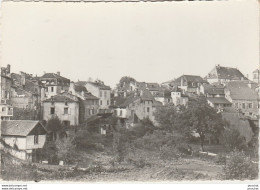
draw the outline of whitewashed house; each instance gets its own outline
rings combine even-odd
[[[40,158],[38,153],[45,143],[47,131],[39,121],[29,120],[7,120],[5,121],[1,121],[1,131],[2,143],[5,151],[7,151],[12,155],[20,159],[25,160],[32,161],[36,161]]]

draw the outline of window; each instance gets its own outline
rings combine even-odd
[[[117,110],[114,110],[114,114],[117,115]]]
[[[238,103],[235,103],[235,108],[238,108]]]
[[[35,135],[34,138],[34,144],[38,144],[38,135]]]
[[[102,100],[100,100],[100,105],[102,105]]]
[[[151,111],[150,110],[149,106],[147,109],[147,112]]]
[[[109,105],[109,100],[107,100],[107,105]]]
[[[65,102],[65,106],[68,106],[68,102],[66,100]]]
[[[51,115],[55,114],[55,109],[56,108],[52,107],[50,109],[50,114],[53,114]]]
[[[252,103],[249,103],[248,106],[248,108],[252,108]]]
[[[120,110],[120,116],[122,116],[122,110]]]
[[[54,87],[51,87],[51,92],[54,92]]]
[[[48,92],[48,86],[46,89],[46,92]]]
[[[106,99],[107,95],[107,92],[105,90],[104,92],[104,96]]]
[[[102,97],[102,91],[100,91],[100,97]]]
[[[245,109],[245,103],[242,103],[242,108]]]
[[[6,111],[6,107],[2,107],[2,111]]]
[[[68,109],[70,108],[64,108],[64,114],[68,114]]]

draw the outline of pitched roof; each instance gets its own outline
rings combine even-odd
[[[161,102],[157,101],[153,101],[153,105],[151,106],[156,107],[163,107],[163,104]]]
[[[181,80],[183,79],[188,82],[203,83],[209,83],[201,77],[196,75],[183,75],[181,76],[172,82],[171,85],[173,86],[177,85],[181,85]]]
[[[44,102],[79,102],[75,100],[74,100],[71,98],[64,95],[56,95],[52,97],[43,101]]]
[[[86,82],[89,83],[103,90],[111,90],[111,88],[110,87],[98,82]]]
[[[87,81],[77,81],[79,82],[75,82],[75,85],[81,86],[85,86],[87,83]]]
[[[141,97],[137,96],[132,95],[128,97],[124,100],[126,101],[123,101],[120,105],[119,103],[118,107],[122,107],[122,108],[126,107],[130,104],[132,103],[136,100],[140,98]]]
[[[141,99],[145,101],[148,100],[154,100],[154,98],[150,91],[146,89],[143,89],[141,95],[140,94]]]
[[[206,99],[214,104],[232,104],[232,103],[228,101],[225,97],[209,97]]]
[[[28,120],[8,120],[6,121],[1,121],[1,135],[5,135],[22,136],[27,136],[39,122],[40,121]]]
[[[248,87],[249,86],[245,83],[240,81],[231,81],[226,84],[226,88],[230,91],[230,97],[235,100],[258,100],[258,95],[256,91]]]
[[[220,79],[227,79],[236,80],[247,79],[237,68],[227,67],[219,66],[219,65],[215,67],[215,70],[218,76],[217,76],[214,74],[210,74],[206,77],[209,78],[214,78],[218,77]]]
[[[45,73],[44,75],[39,78],[53,78],[65,80],[69,80],[70,79],[61,76],[55,73]]]
[[[93,95],[89,92],[85,92],[84,95],[85,99],[89,99],[98,100],[99,98]]]

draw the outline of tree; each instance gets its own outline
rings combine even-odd
[[[179,112],[175,124],[175,128],[190,133],[195,132],[199,134],[201,147],[202,151],[204,151],[204,142],[207,135],[210,137],[218,138],[224,128],[225,122],[222,118],[221,114],[216,111],[215,109],[208,105],[208,104],[205,97],[197,97],[199,98],[192,99],[188,102],[188,106]]]
[[[57,116],[55,117],[54,117],[48,120],[46,127],[47,131],[49,131],[51,135],[51,140],[56,140],[57,136],[57,134],[63,132],[64,129],[62,124],[59,118]]]
[[[129,84],[132,80],[132,82],[136,82],[137,81],[133,78],[128,76],[125,76],[121,78],[119,82],[119,86],[121,87],[125,84],[123,83]]]
[[[187,106],[182,106],[178,107],[171,105],[161,108],[155,113],[155,118],[158,122],[161,127],[166,130],[172,132],[174,131],[179,132],[185,136],[183,137],[191,137],[192,133],[198,133],[200,138],[201,148],[204,152],[204,143],[206,136],[217,139],[221,132],[224,128],[225,123],[220,113],[217,113],[216,110],[208,105],[205,97],[197,97],[199,98],[190,99]]]
[[[171,104],[172,105],[170,105],[163,107],[157,108],[155,114],[155,120],[159,123],[160,127],[170,132],[172,132],[173,131],[175,127],[175,123],[177,116],[177,110],[175,106]]]
[[[247,147],[245,137],[241,136],[238,130],[234,129],[225,129],[224,133],[223,134],[223,141],[224,145],[228,151],[232,151],[236,149],[241,151],[242,150],[246,150]]]

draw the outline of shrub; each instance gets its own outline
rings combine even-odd
[[[226,156],[222,154],[218,154],[216,159],[216,163],[219,164],[223,165],[226,164]]]
[[[245,155],[244,152],[242,152],[234,151],[230,153],[229,158],[227,158],[226,163],[223,169],[225,179],[230,180],[252,180],[257,178],[258,176],[258,165],[252,162],[250,158]]]
[[[236,149],[239,150],[246,150],[247,146],[246,143],[245,138],[241,136],[238,130],[234,129],[227,129],[224,131],[223,138],[223,142],[227,151],[232,151]]]

